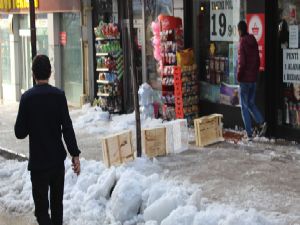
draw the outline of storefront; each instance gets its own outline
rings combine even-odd
[[[237,125],[243,127],[239,104],[237,96],[238,90],[238,84],[236,80],[238,39],[237,32],[237,25],[240,20],[247,21],[249,33],[254,34],[259,45],[261,65],[257,83],[257,102],[268,123],[268,135],[275,137],[281,137],[293,140],[299,140],[300,117],[299,90],[298,86],[300,73],[298,53],[299,47],[299,16],[296,11],[300,8],[300,1],[293,0],[287,1],[280,0],[276,1],[212,0],[198,0],[191,2],[186,0],[185,15],[193,14],[193,18],[184,16],[193,32],[193,37],[184,36],[186,43],[193,43],[185,47],[193,47],[199,71],[200,85],[200,111],[202,115],[213,113],[222,113],[224,117],[224,126],[233,128]]]
[[[133,92],[130,68],[130,57],[131,51],[129,47],[129,43],[132,37],[135,44],[134,49],[134,53],[136,65],[135,69],[138,76],[138,85],[148,81],[157,91],[161,91],[161,78],[157,73],[156,62],[153,56],[152,36],[153,37],[151,23],[156,20],[158,15],[162,13],[169,15],[175,15],[183,18],[183,0],[170,0],[148,1],[132,0],[133,14],[133,26],[134,34],[130,34],[129,29],[129,22],[127,1],[115,0],[106,1],[101,0],[92,1],[93,13],[93,27],[99,32],[94,35],[95,48],[94,51],[94,66],[95,70],[94,81],[94,96],[99,99],[98,104],[104,103],[104,109],[110,108],[114,111],[119,112],[112,106],[107,108],[108,101],[117,106],[115,94],[120,91],[122,95],[122,112],[133,112]],[[101,46],[110,45],[112,42],[119,43],[122,54],[123,71],[116,71],[120,84],[118,84],[119,88],[114,89],[105,81],[99,80],[103,75],[110,74],[114,71],[103,71],[102,68],[96,67],[107,59],[107,62],[119,62],[118,58],[112,56],[111,52],[108,54],[102,54],[107,52],[99,52]],[[104,37],[105,40],[101,40],[98,35],[105,27],[112,27],[112,29],[118,29],[120,36],[117,35],[112,38]],[[117,90],[113,94],[108,90]],[[104,69],[108,69],[106,65]]]
[[[274,46],[276,58],[276,84],[276,104],[274,104],[274,112],[276,112],[276,118],[274,118],[274,122],[276,125],[276,133],[281,136],[294,140],[299,140],[300,128],[300,66],[299,49],[300,47],[299,42],[300,38],[299,31],[300,19],[298,11],[300,8],[300,1],[296,0],[287,0],[289,1],[278,0],[277,3],[278,10],[276,15],[277,41],[275,46]]]
[[[65,91],[69,104],[79,105],[83,94],[83,84],[82,51],[81,0],[63,1],[53,1],[35,0],[36,12],[37,54],[47,54],[51,60],[53,73],[50,80],[50,83],[61,88]],[[5,101],[18,101],[22,93],[33,85],[31,70],[31,53],[29,16],[28,11],[28,1],[20,1],[14,6],[15,1],[9,2],[7,0],[8,4],[0,5],[0,13],[1,35],[0,40],[1,46],[0,65],[2,77],[0,81],[2,93],[1,98]]]
[[[239,86],[236,79],[237,67],[237,52],[239,39],[237,25],[240,20],[245,20],[249,25],[249,33],[254,34],[259,44],[261,64],[257,87],[257,101],[260,108],[264,113],[266,103],[265,98],[265,82],[266,78],[265,57],[265,5],[264,1],[224,0],[197,0],[187,6],[185,10],[189,10],[193,15],[191,23],[192,25],[193,35],[190,39],[195,52],[195,56],[198,67],[198,74],[200,82],[200,111],[202,115],[213,113],[222,113],[224,116],[224,124],[228,127],[243,126],[240,110],[239,97]]]

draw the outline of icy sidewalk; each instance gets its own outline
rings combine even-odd
[[[66,225],[95,225],[99,224],[126,225],[136,224],[157,225],[250,225],[290,225],[283,215],[266,212],[259,212],[252,208],[242,208],[229,204],[213,202],[203,196],[203,192],[199,185],[194,185],[190,183],[181,183],[166,178],[168,172],[158,165],[157,161],[152,162],[147,159],[143,158],[124,166],[108,169],[100,162],[82,160],[82,174],[78,177],[72,173],[69,160],[66,161],[66,175],[64,201],[64,220]],[[29,174],[26,170],[27,162],[4,161],[0,162],[0,207],[7,213],[27,214],[33,211]]]

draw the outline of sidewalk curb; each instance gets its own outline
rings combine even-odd
[[[6,159],[9,160],[10,160],[27,161],[28,159],[25,155],[17,153],[11,150],[7,149],[4,148],[0,146],[0,156],[1,156]]]

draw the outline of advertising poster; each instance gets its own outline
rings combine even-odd
[[[289,28],[289,48],[298,48],[299,37],[298,32],[299,32],[298,25],[290,25]]]
[[[260,62],[260,71],[264,71],[265,69],[265,14],[261,13],[257,13],[259,14],[247,14],[247,18],[248,30],[249,33],[254,35],[258,43],[259,48]]]
[[[223,83],[222,82],[220,89],[220,103],[222,104],[234,106],[239,106],[240,102],[239,101],[239,86],[237,85],[230,85]]]
[[[284,102],[283,119],[283,123],[300,129],[300,63],[299,59],[300,55],[300,49],[283,49],[283,83],[284,81],[283,90]]]
[[[240,0],[211,0],[210,3],[210,41],[230,41],[228,42],[236,41],[236,43],[239,39],[237,24],[240,19]]]
[[[286,83],[300,83],[300,63],[299,59],[300,55],[300,49],[283,49],[283,82]]]

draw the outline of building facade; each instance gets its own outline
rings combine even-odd
[[[89,70],[84,70],[85,63],[84,58],[87,53],[88,46],[87,23],[88,11],[85,3],[78,0],[66,1],[57,1],[35,0],[36,12],[37,54],[47,54],[51,61],[53,73],[50,80],[51,84],[64,89],[68,100],[71,104],[78,105],[87,95],[88,88],[84,84],[85,80],[88,84],[88,79],[84,79]],[[1,99],[5,102],[18,101],[22,93],[32,86],[31,63],[30,22],[28,6],[28,1],[24,1],[24,4],[13,5],[13,1],[6,1],[7,5],[0,5],[0,24],[1,33],[0,42],[1,46],[0,65],[1,76],[0,83]]]
[[[133,14],[134,34],[129,34],[129,24],[127,8],[128,1],[114,0],[84,0],[58,1],[36,0],[37,49],[39,53],[49,54],[53,68],[53,75],[51,79],[51,83],[64,89],[69,102],[79,105],[87,101],[91,101],[97,97],[97,82],[98,76],[94,29],[102,19],[117,25],[121,34],[120,39],[124,60],[124,72],[122,79],[123,112],[133,112],[133,99],[132,84],[130,72],[130,55],[129,42],[131,37],[135,39],[135,45],[136,69],[139,83],[148,82],[155,90],[160,91],[161,80],[153,54],[151,23],[156,20],[159,14],[173,15],[181,18],[183,22],[185,48],[192,48],[197,66],[200,90],[200,113],[204,115],[212,113],[223,113],[225,127],[243,126],[237,95],[238,91],[238,84],[236,80],[238,35],[237,30],[237,25],[240,20],[246,20],[249,26],[249,32],[255,35],[259,45],[261,62],[260,72],[257,83],[257,102],[269,125],[268,133],[272,136],[289,138],[295,140],[300,140],[300,88],[298,87],[300,72],[298,53],[299,49],[299,15],[300,2],[296,0],[273,0],[267,1],[255,0],[251,1],[243,0],[155,0],[151,1],[133,0]],[[0,5],[0,47],[0,99],[7,101],[18,101],[22,92],[32,85],[30,66],[30,40],[28,7],[25,3],[17,7]]]

